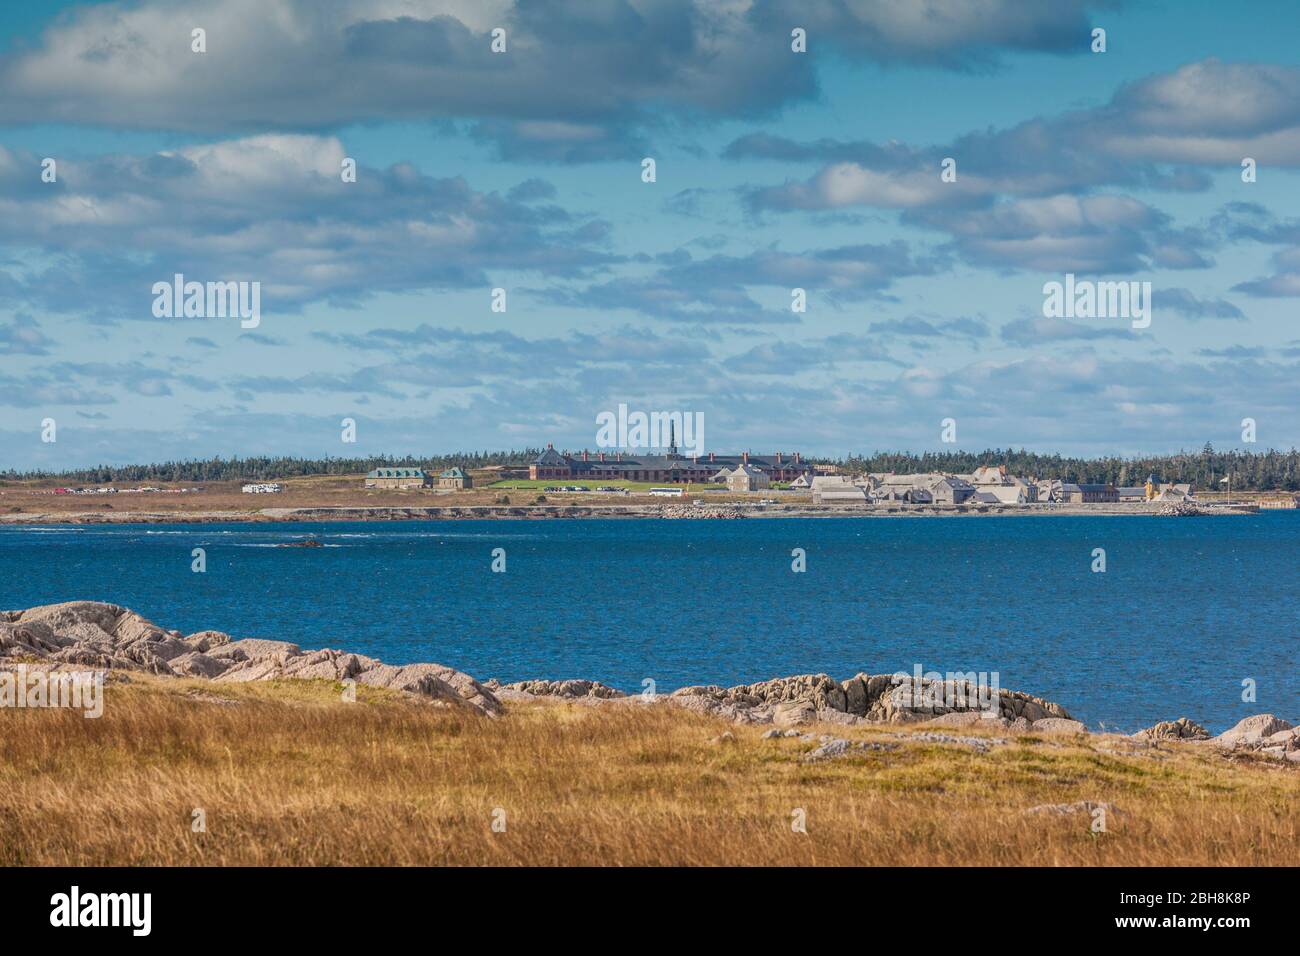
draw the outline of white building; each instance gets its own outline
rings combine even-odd
[[[280,493],[283,489],[282,485],[278,483],[249,483],[243,485],[241,489],[243,493],[257,494],[266,493]]]

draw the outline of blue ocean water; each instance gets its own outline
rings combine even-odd
[[[485,679],[588,677],[636,692],[651,677],[661,693],[690,683],[738,683],[820,670],[842,679],[860,671],[997,671],[1001,685],[1059,701],[1088,725],[1129,730],[1186,714],[1218,732],[1248,714],[1270,711],[1293,720],[1300,712],[1300,512],[1273,512],[1250,516],[1172,519],[1097,516],[693,521],[577,520],[7,527],[0,530],[0,607],[8,609],[74,599],[99,599],[131,607],[164,627],[291,640],[306,647],[337,646],[395,662],[438,661]],[[276,546],[311,536],[327,545],[316,550]],[[206,549],[207,572],[191,572],[191,549]],[[490,571],[494,548],[506,549],[506,573]],[[791,572],[794,548],[806,551],[807,572]],[[1106,549],[1106,573],[1092,572],[1094,548]],[[1257,702],[1241,700],[1245,679],[1255,680]]]

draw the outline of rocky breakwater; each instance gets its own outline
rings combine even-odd
[[[682,505],[665,507],[660,510],[659,514],[661,518],[670,519],[737,519],[744,518],[745,514],[738,509],[729,507],[709,505],[691,506]]]
[[[0,668],[11,669],[18,664],[55,670],[101,669],[207,679],[217,683],[285,679],[352,680],[359,684],[400,691],[493,716],[502,710],[496,695],[468,675],[440,664],[422,663],[396,666],[362,655],[331,649],[305,650],[290,642],[252,638],[239,640],[219,631],[201,631],[187,635],[160,627],[132,611],[110,603],[79,601],[37,607],[19,611],[0,611]]]

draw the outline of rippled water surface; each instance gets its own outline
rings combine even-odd
[[[730,684],[818,670],[843,678],[860,671],[997,671],[1002,685],[1057,700],[1085,721],[1126,730],[1187,714],[1219,731],[1246,714],[1270,711],[1294,720],[1300,712],[1300,513],[1274,512],[1251,516],[1181,519],[1092,516],[880,519],[753,519],[726,521],[555,520],[41,527],[0,529],[0,607],[15,608],[73,599],[98,599],[129,606],[165,627],[287,639],[308,647],[337,646],[396,662],[441,661],[482,678],[591,677],[634,691],[649,677],[662,692],[689,683]],[[190,571],[194,547],[207,550],[207,573]],[[490,571],[494,548],[506,549],[507,573]],[[807,573],[790,571],[794,548],[807,551]],[[276,547],[308,536],[326,545],[318,549]],[[1091,572],[1094,548],[1106,549],[1106,573]],[[1243,679],[1256,681],[1258,702],[1241,701]]]

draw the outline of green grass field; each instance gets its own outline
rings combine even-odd
[[[644,493],[654,487],[677,487],[649,482],[636,482],[618,479],[558,479],[530,480],[516,479],[499,481],[486,486],[494,490],[522,490],[541,491],[547,487],[562,487],[566,485],[579,485],[589,488],[594,495],[598,487],[614,487],[627,490],[631,493]],[[694,483],[682,486],[685,490],[685,495],[702,493],[712,489],[716,491],[723,486],[715,484]],[[773,484],[772,489],[777,490],[785,488],[785,484]]]

